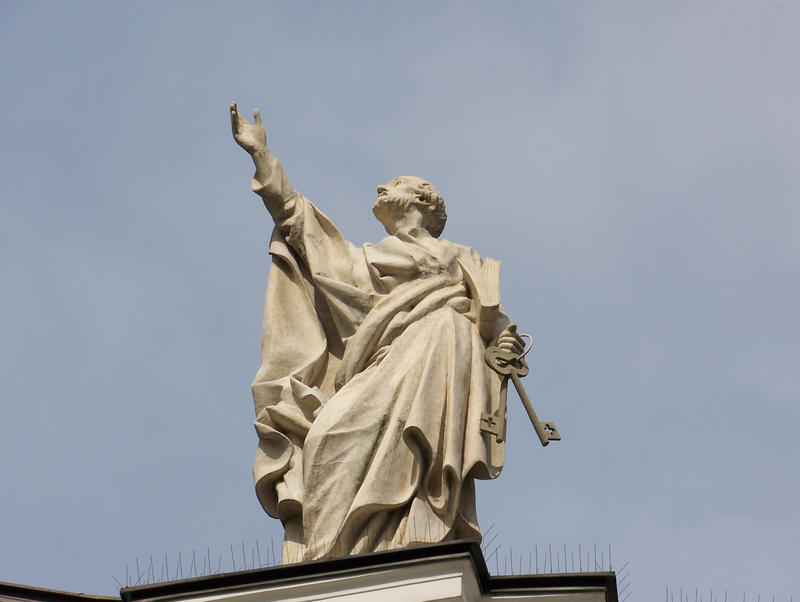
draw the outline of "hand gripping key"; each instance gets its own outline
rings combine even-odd
[[[505,440],[507,405],[507,384],[510,377],[525,408],[542,445],[547,446],[549,442],[562,440],[554,422],[541,422],[538,418],[519,378],[528,375],[529,369],[524,357],[530,349],[519,355],[512,352],[502,350],[498,347],[488,347],[484,355],[486,362],[491,368],[504,377],[501,383],[499,406],[497,410],[491,415],[483,411],[481,417],[481,430],[495,435],[497,443],[501,443]]]

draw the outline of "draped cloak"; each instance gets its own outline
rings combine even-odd
[[[492,413],[498,406],[500,379],[483,361],[486,344],[477,330],[475,307],[456,258],[466,254],[479,264],[481,258],[470,248],[434,238],[425,229],[405,228],[379,242],[358,248],[346,241],[326,216],[289,186],[280,166],[270,183],[253,182],[253,190],[263,197],[276,223],[269,250],[272,258],[267,287],[262,335],[262,364],[252,385],[259,442],[253,470],[257,496],[266,513],[281,520],[285,529],[283,563],[411,546],[458,538],[479,538],[473,479],[497,478],[503,465],[505,446],[480,429],[481,412]],[[495,337],[508,323],[500,312]]]

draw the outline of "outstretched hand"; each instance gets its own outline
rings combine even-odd
[[[254,109],[254,124],[249,124],[245,118],[238,112],[238,108],[235,102],[230,103],[230,111],[232,130],[233,136],[236,142],[251,155],[267,150],[267,144],[266,133],[262,123],[260,113],[258,109]]]

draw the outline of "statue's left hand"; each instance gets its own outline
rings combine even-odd
[[[497,338],[497,346],[504,351],[509,351],[521,356],[525,348],[525,344],[524,341],[517,331],[517,324],[509,324]]]
[[[254,109],[254,123],[250,124],[241,115],[235,102],[230,103],[230,113],[233,136],[236,142],[252,156],[258,153],[267,151],[267,142],[266,133],[262,123],[260,113],[258,109]]]

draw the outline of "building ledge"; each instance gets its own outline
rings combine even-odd
[[[488,602],[494,600],[544,602],[618,602],[616,575],[612,572],[490,576],[479,544],[471,541],[456,541],[412,548],[249,570],[125,588],[120,590],[119,598],[70,593],[0,582],[0,600],[31,602],[89,602],[94,601],[153,602],[180,601],[189,602],[261,602],[265,601],[304,602],[314,600],[364,602],[379,599],[383,602],[437,601],[442,602]]]

